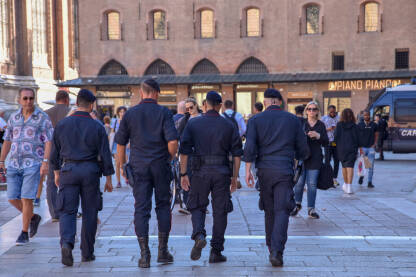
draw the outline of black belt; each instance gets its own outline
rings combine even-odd
[[[63,163],[76,163],[91,162],[98,162],[98,160],[97,159],[83,160],[75,160],[69,159],[65,159],[64,158]]]
[[[201,165],[228,165],[229,161],[228,157],[224,156],[197,156],[196,158],[200,158],[201,160]],[[194,158],[196,157],[192,157]]]

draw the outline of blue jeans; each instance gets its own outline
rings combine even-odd
[[[306,182],[307,184],[307,196],[308,208],[315,208],[315,204],[317,191],[317,182],[319,174],[319,170],[313,170],[305,169],[299,179],[294,189],[295,193],[295,200],[297,204],[302,204],[303,192],[305,184]]]
[[[366,148],[364,147],[362,148],[364,156],[367,156],[370,162],[371,162],[371,166],[368,170],[368,182],[372,182],[373,175],[374,171],[374,167],[375,153],[375,149],[373,148]]]

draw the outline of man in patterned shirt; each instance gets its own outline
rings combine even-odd
[[[18,111],[12,114],[8,122],[0,157],[0,169],[6,170],[5,159],[9,153],[7,168],[7,195],[10,203],[22,213],[22,231],[17,240],[15,245],[23,245],[29,243],[29,234],[31,238],[36,234],[41,218],[38,214],[33,214],[33,201],[36,197],[37,190],[41,175],[46,175],[48,172],[48,159],[50,154],[53,129],[52,124],[47,114],[43,112],[34,105],[35,97],[35,91],[31,88],[23,88],[19,90],[19,103],[21,107]],[[30,234],[28,233],[30,225]]]

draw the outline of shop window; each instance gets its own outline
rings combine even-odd
[[[343,71],[344,69],[344,54],[342,53],[333,53],[332,58],[332,70],[335,71]]]
[[[169,64],[164,61],[160,59],[158,59],[149,65],[144,74],[145,75],[174,75],[175,73]]]
[[[318,34],[319,32],[319,16],[320,10],[318,5],[309,5],[305,7],[306,21],[306,34]]]
[[[411,98],[407,99],[399,99],[394,102],[394,113],[395,121],[398,122],[416,122],[416,98]]]
[[[6,61],[10,59],[10,27],[9,6],[9,1],[7,0],[0,0],[0,61]]]
[[[99,74],[97,75],[128,75],[128,73],[124,66],[118,62],[114,60],[111,60],[105,64],[100,70]]]
[[[349,91],[342,91],[336,92],[331,91],[327,92],[324,92],[324,105],[323,112],[324,110],[326,115],[328,108],[330,105],[334,105],[339,115],[341,114],[343,110],[347,108],[351,108],[351,92]]]
[[[210,75],[220,74],[220,73],[216,65],[209,60],[208,59],[204,59],[200,61],[192,68],[191,75],[197,74]]]
[[[268,73],[268,70],[264,63],[254,57],[251,57],[247,59],[242,63],[241,63],[236,72],[237,74],[241,74],[260,73]]]
[[[206,9],[200,11],[200,37],[203,38],[214,38],[215,34],[214,11]]]
[[[159,39],[163,40],[168,38],[167,37],[166,32],[167,34],[166,27],[166,15],[164,11],[155,11],[152,13],[153,29],[153,39]]]
[[[31,0],[32,16],[32,40],[33,44],[32,48],[33,54],[33,60],[35,64],[40,65],[47,65],[48,61],[47,32],[47,15],[46,8],[47,8],[45,0]]]
[[[409,67],[409,49],[396,49],[395,54],[395,68],[398,69],[408,69]]]

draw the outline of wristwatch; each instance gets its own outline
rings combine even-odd
[[[188,173],[186,172],[184,173],[180,173],[180,177],[183,177],[188,175]]]

